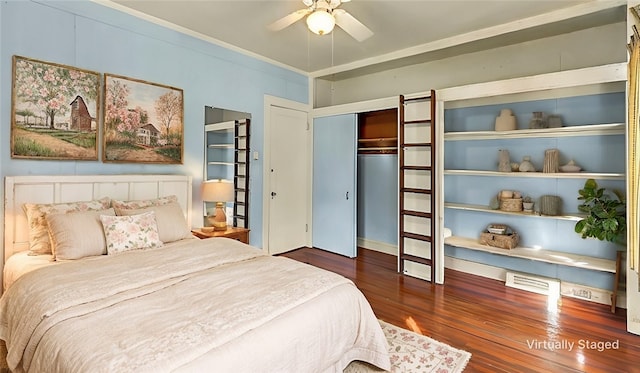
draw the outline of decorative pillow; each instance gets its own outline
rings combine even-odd
[[[73,212],[65,214],[51,214],[47,215],[46,220],[48,224],[52,251],[55,259],[60,260],[79,259],[88,256],[106,255],[106,242],[102,224],[100,220],[100,215],[108,215],[115,216],[115,212],[113,208],[110,209],[97,211]]]
[[[117,216],[101,215],[100,219],[102,223],[106,239],[107,254],[110,255],[132,250],[159,247],[163,245],[159,238],[155,214],[152,210],[141,214],[128,216]]]
[[[29,226],[30,255],[37,255],[52,254],[46,218],[47,214],[56,214],[72,212],[98,210],[104,210],[110,208],[110,199],[106,197],[101,199],[90,201],[50,204],[38,204],[26,203],[22,206],[26,214]]]
[[[154,206],[158,206],[166,204],[173,202],[177,202],[177,196],[171,195],[172,196],[161,197],[153,199],[143,200],[134,200],[124,201],[113,199],[111,206],[117,209],[139,209]]]
[[[162,242],[166,243],[192,237],[191,231],[187,224],[184,214],[180,206],[177,202],[171,202],[167,204],[159,206],[155,206],[139,209],[116,209],[116,215],[123,216],[137,215],[145,212],[152,211],[154,212],[158,228],[159,237]]]

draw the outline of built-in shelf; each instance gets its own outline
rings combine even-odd
[[[219,165],[230,166],[234,166],[234,162],[228,162],[214,161],[210,161],[206,163],[209,165]]]
[[[476,176],[501,177],[517,177],[540,178],[567,179],[599,179],[622,180],[626,179],[624,173],[596,173],[588,172],[566,173],[562,172],[558,173],[530,172],[502,172],[498,171],[476,170],[444,169],[444,175]]]
[[[456,247],[485,252],[512,257],[527,259],[561,265],[582,268],[611,273],[616,273],[616,261],[605,259],[562,252],[557,252],[534,248],[521,247],[519,246],[511,250],[498,248],[486,245],[480,244],[477,239],[455,236],[445,237],[445,244]]]
[[[508,215],[520,216],[533,217],[546,218],[560,220],[565,220],[576,221],[580,220],[584,218],[584,216],[577,213],[553,216],[549,215],[544,215],[538,214],[534,212],[526,212],[522,211],[518,212],[506,211],[496,209],[492,209],[488,206],[467,204],[453,203],[445,202],[444,206],[445,208],[462,210],[469,211],[473,211],[490,213]]]
[[[398,137],[385,137],[383,138],[370,138],[358,139],[358,154],[373,154],[396,153],[398,148]]]
[[[231,149],[234,149],[235,145],[233,144],[226,143],[222,144],[209,144],[208,147],[211,148]]]
[[[614,123],[612,124],[599,124],[561,127],[557,128],[533,129],[526,129],[507,131],[475,131],[453,132],[445,132],[444,137],[444,141],[479,140],[510,139],[519,138],[551,138],[564,137],[587,136],[618,135],[625,135],[625,123]]]

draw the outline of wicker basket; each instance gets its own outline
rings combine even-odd
[[[499,201],[499,209],[503,211],[516,212],[523,211],[522,198],[500,198]]]
[[[518,245],[519,241],[519,235],[515,232],[508,234],[500,235],[502,234],[495,234],[487,232],[482,232],[480,238],[480,243],[486,245],[503,249],[513,249]]]

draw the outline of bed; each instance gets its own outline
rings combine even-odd
[[[350,280],[336,274],[285,258],[266,255],[259,249],[227,238],[197,239],[189,234],[191,207],[191,178],[179,175],[93,175],[61,177],[8,177],[5,181],[5,234],[3,280],[4,292],[0,301],[0,336],[7,344],[7,361],[12,371],[39,372],[340,372],[352,361],[361,360],[387,370],[390,365],[385,337],[366,299]],[[24,205],[68,207],[81,200],[81,211],[47,212],[46,219],[51,252],[33,255],[34,245],[33,212]],[[104,204],[86,211],[87,201]],[[109,208],[103,210],[105,199],[109,200]],[[115,201],[129,206],[116,207]],[[102,226],[102,237],[96,233]]]

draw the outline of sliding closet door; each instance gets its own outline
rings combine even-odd
[[[313,131],[313,188],[312,209],[313,227],[312,242],[315,247],[350,257],[356,257],[356,149],[357,123],[355,114],[349,114],[314,119]]]

